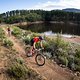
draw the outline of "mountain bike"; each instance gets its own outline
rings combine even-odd
[[[37,65],[42,66],[45,64],[45,57],[43,53],[43,49],[41,48],[37,49],[34,49],[33,51],[33,55],[32,56],[36,55],[35,56],[35,61]],[[30,49],[30,47],[27,47],[26,50],[27,53],[29,53]]]

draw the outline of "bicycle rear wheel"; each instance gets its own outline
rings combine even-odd
[[[25,49],[26,56],[29,56],[30,54],[30,46],[26,46]]]
[[[39,54],[37,54],[35,58],[35,62],[36,60],[37,65],[42,66],[45,64],[45,57],[43,55]]]

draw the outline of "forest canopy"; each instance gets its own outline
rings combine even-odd
[[[53,10],[49,11],[41,10],[12,10],[14,11],[9,11],[5,13],[0,14],[0,23],[5,22],[3,23],[8,23],[12,24],[13,23],[24,22],[28,22],[43,21],[61,21],[66,22],[70,21],[71,22],[75,22],[80,23],[79,20],[80,22],[80,13],[71,12],[67,12],[60,10]]]

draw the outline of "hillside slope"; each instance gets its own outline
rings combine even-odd
[[[13,35],[9,36],[11,37],[7,36],[7,33],[6,28],[3,27],[4,30],[8,39],[12,41],[14,44],[13,48],[16,49],[17,52],[21,54],[18,54],[18,56],[22,57],[25,61],[27,66],[32,69],[34,70],[42,76],[47,80],[80,80],[78,78],[71,73],[68,69],[64,68],[61,67],[57,65],[54,61],[52,62],[48,60],[46,60],[46,64],[44,66],[40,66],[36,65],[35,59],[35,55],[34,57],[28,57],[30,58],[26,57],[25,49],[24,51],[24,45],[19,41],[21,40],[19,40],[15,37]]]

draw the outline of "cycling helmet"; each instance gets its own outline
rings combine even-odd
[[[42,40],[43,40],[43,37],[39,36],[39,39]]]

